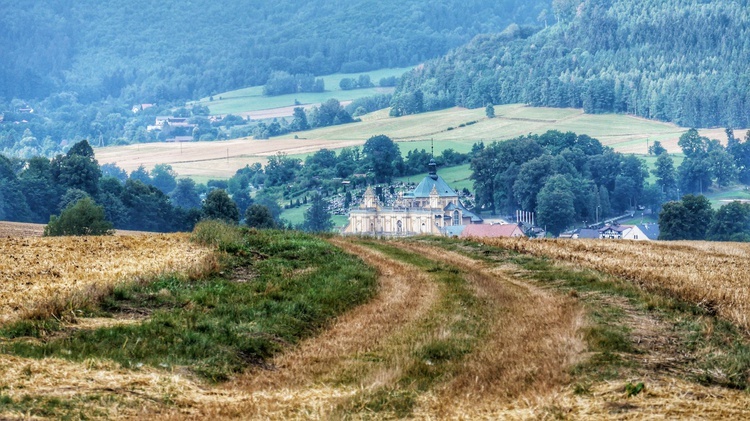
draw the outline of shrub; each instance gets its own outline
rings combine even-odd
[[[85,197],[72,205],[70,205],[62,211],[59,217],[52,215],[48,224],[44,230],[44,236],[61,236],[72,235],[76,236],[91,235],[109,235],[113,234],[113,224],[106,220],[103,207],[96,205],[94,201],[89,197]]]

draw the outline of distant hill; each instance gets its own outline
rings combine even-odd
[[[750,24],[750,9],[746,0],[689,1],[633,0],[562,0],[553,2],[552,12],[545,16],[550,26],[536,33],[513,26],[500,33],[478,36],[468,44],[411,72],[402,82],[394,98],[394,109],[404,114],[453,106],[482,107],[489,103],[499,104],[520,102],[538,106],[583,108],[588,113],[622,112],[672,122],[689,127],[747,127],[750,120]]]
[[[272,71],[319,75],[341,72],[347,73],[410,65],[439,55],[466,42],[478,33],[497,32],[512,22],[531,23],[551,1],[502,0],[493,2],[448,0],[435,3],[416,0],[383,0],[378,2],[343,0],[214,1],[84,0],[63,3],[56,0],[0,1],[0,98],[28,100],[44,98],[57,92],[73,92],[81,104],[108,98],[122,98],[132,103],[195,99],[219,92],[265,83]]]

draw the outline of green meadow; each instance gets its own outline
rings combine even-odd
[[[383,88],[376,86],[381,78],[393,76],[399,77],[412,68],[402,68],[386,69],[350,74],[341,73],[319,77],[324,80],[326,91],[318,93],[301,93],[273,96],[263,96],[263,86],[255,86],[213,95],[192,103],[207,106],[212,114],[236,114],[246,112],[293,106],[300,104],[317,104],[333,98],[343,102],[374,95],[393,92],[394,88]],[[372,82],[376,87],[350,90],[342,90],[339,86],[340,81],[345,78],[352,78],[356,79],[362,74],[370,76]]]

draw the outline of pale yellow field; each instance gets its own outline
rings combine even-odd
[[[535,108],[519,104],[496,106],[496,118],[486,118],[484,109],[454,108],[427,113],[396,118],[388,117],[388,110],[382,110],[363,116],[362,122],[288,134],[267,140],[255,140],[248,138],[210,142],[158,143],[99,148],[95,149],[99,164],[114,163],[129,172],[142,165],[149,171],[157,163],[170,164],[181,177],[228,178],[238,169],[255,162],[266,163],[268,157],[279,152],[298,156],[314,152],[322,148],[337,149],[349,146],[363,145],[369,137],[385,134],[397,142],[406,142],[401,148],[403,154],[416,147],[429,149],[430,145],[423,142],[434,138],[436,154],[449,147],[465,153],[475,142],[504,140],[531,133],[540,134],[550,130],[570,131],[591,136],[620,152],[646,154],[648,145],[658,140],[671,152],[681,152],[676,141],[688,129],[671,124],[621,114],[589,115],[578,109]],[[700,130],[701,135],[725,142],[724,129]],[[737,128],[736,135],[742,137],[745,131]]]
[[[539,256],[545,256],[570,262],[631,280],[651,290],[665,291],[669,294],[700,305],[750,331],[750,245],[742,243],[696,242],[647,242],[592,240],[552,240],[484,239],[485,243]]]
[[[41,314],[67,307],[66,302],[80,304],[97,297],[118,282],[135,280],[166,272],[182,271],[190,273],[205,268],[213,259],[212,251],[189,241],[188,234],[150,234],[146,235],[96,237],[14,237],[0,238],[0,324],[31,314]]]

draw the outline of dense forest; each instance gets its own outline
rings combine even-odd
[[[749,127],[750,122],[750,75],[747,64],[750,59],[750,9],[746,0],[701,1],[697,0],[554,0],[550,13],[543,12],[539,17],[545,29],[535,32],[514,24],[500,33],[480,35],[464,46],[411,72],[402,81],[393,100],[395,115],[438,109],[456,105],[475,108],[489,104],[520,103],[542,106],[583,108],[588,113],[622,112],[672,122],[688,127]]]
[[[0,152],[29,158],[40,152],[50,157],[59,152],[61,143],[71,144],[89,138],[95,146],[158,140],[144,130],[157,114],[166,114],[186,101],[249,86],[266,85],[267,95],[290,91],[283,83],[292,80],[295,91],[319,91],[325,88],[315,76],[336,73],[364,73],[368,70],[413,65],[444,54],[480,33],[497,32],[513,22],[532,23],[550,1],[503,0],[495,2],[449,0],[435,4],[416,0],[368,2],[364,1],[238,1],[212,2],[203,0],[190,2],[137,0],[126,2],[84,0],[72,2],[49,0],[19,2],[0,0],[0,125]],[[130,110],[136,104],[157,104],[136,116]],[[31,147],[25,150],[16,146],[22,142]]]
[[[676,169],[672,158],[657,140],[650,152],[658,156],[653,172],[655,183],[647,183],[649,173],[643,160],[633,155],[624,155],[602,145],[597,139],[569,132],[549,131],[541,135],[530,135],[475,147],[471,164],[477,206],[482,210],[510,214],[519,209],[536,213],[538,223],[556,235],[577,222],[599,223],[609,217],[647,208],[655,214],[659,213],[664,203],[693,193],[701,195],[714,186],[725,187],[738,181],[746,183],[750,180],[750,131],[743,140],[736,138],[732,130],[727,130],[727,147],[723,146],[719,141],[700,136],[694,128],[680,136],[679,145],[686,157]],[[743,238],[750,239],[750,222],[740,232],[748,235]],[[702,225],[703,235],[692,239],[704,239],[708,224]],[[691,239],[676,232],[671,239]],[[727,234],[717,228],[715,239]],[[675,226],[685,227],[676,221]]]
[[[4,47],[0,53],[0,98],[40,99],[61,91],[76,91],[78,100],[85,103],[111,97],[122,97],[133,103],[191,99],[241,87],[264,84],[273,71],[319,75],[340,72],[360,72],[374,69],[412,65],[444,53],[450,48],[461,45],[478,33],[496,32],[511,23],[533,21],[546,2],[507,0],[488,3],[480,1],[446,1],[436,4],[413,0],[400,1],[388,0],[378,2],[313,0],[304,2],[285,0],[273,2],[259,1],[192,2],[135,0],[127,2],[86,0],[71,2],[48,0],[21,3],[4,0],[0,2],[0,42]]]

